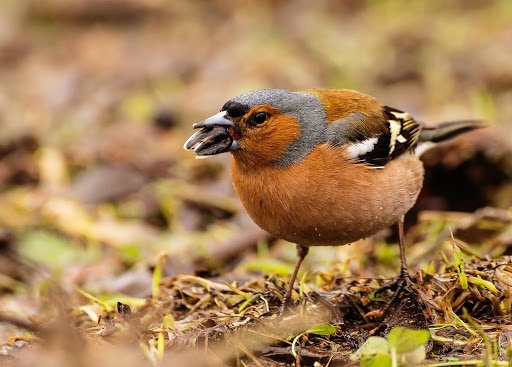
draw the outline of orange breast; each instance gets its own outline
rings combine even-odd
[[[250,166],[240,163],[235,153],[232,168],[232,174],[235,190],[248,213],[259,226],[273,235],[288,241],[304,245],[339,245],[349,243],[372,235],[398,221],[414,204],[423,182],[423,165],[414,155],[405,155],[388,163],[384,168],[378,169],[368,167],[362,164],[355,165],[349,161],[341,149],[321,144],[300,164],[282,168]]]

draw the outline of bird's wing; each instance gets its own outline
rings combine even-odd
[[[327,141],[334,145],[346,147],[351,158],[358,162],[364,163],[374,167],[382,167],[389,161],[414,148],[418,142],[421,130],[421,124],[416,121],[407,113],[387,106],[383,106],[382,111],[382,116],[368,116],[361,113],[355,113],[333,122],[328,126]]]

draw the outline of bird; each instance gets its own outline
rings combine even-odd
[[[185,149],[194,151],[198,159],[227,152],[232,154],[231,176],[235,192],[249,215],[258,226],[274,236],[296,244],[297,258],[282,301],[283,308],[290,304],[294,283],[301,265],[311,246],[336,246],[348,244],[369,237],[390,226],[397,224],[400,255],[400,271],[398,288],[406,287],[410,279],[405,253],[403,218],[413,206],[423,185],[424,167],[419,157],[427,150],[439,143],[482,126],[481,120],[461,120],[428,125],[413,118],[409,113],[385,105],[375,98],[357,91],[345,89],[312,89],[295,92],[282,89],[262,89],[244,93],[227,101],[218,113],[192,126],[197,130],[184,144]]]

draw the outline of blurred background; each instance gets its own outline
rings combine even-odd
[[[155,264],[161,264],[165,275],[184,273],[223,277],[232,270],[287,275],[295,259],[295,247],[269,237],[252,223],[233,194],[229,172],[229,154],[201,161],[182,149],[183,142],[193,132],[191,125],[217,112],[226,100],[240,93],[261,88],[305,89],[315,87],[355,89],[375,96],[385,104],[406,110],[421,121],[484,118],[491,128],[476,132],[426,155],[426,187],[409,220],[410,263],[421,267],[439,256],[440,249],[416,245],[441,233],[449,224],[464,221],[471,212],[485,206],[508,208],[512,202],[511,167],[512,89],[512,1],[506,0],[410,1],[396,0],[336,1],[243,1],[212,0],[192,1],[140,0],[1,0],[0,13],[0,309],[36,316],[40,306],[34,292],[49,278],[57,279],[66,290],[78,286],[95,294],[123,295],[142,298],[151,295],[151,277]],[[398,247],[387,245],[395,240],[390,230],[355,246],[312,249],[305,268],[311,271],[339,271],[342,275],[393,276],[398,270]],[[483,239],[472,232],[464,240],[480,245],[477,250],[497,256],[508,251],[508,246],[482,245]]]

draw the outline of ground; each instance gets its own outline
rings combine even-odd
[[[511,353],[512,227],[511,203],[512,43],[512,4],[508,0],[435,2],[425,1],[260,1],[241,4],[228,1],[86,0],[3,0],[0,6],[0,288],[0,362],[14,366],[125,364],[129,366],[172,364],[211,366],[361,365],[380,362],[360,362],[355,352],[366,343],[383,343],[374,358],[388,358],[388,350],[405,365],[508,365]],[[294,306],[279,316],[284,288],[295,259],[295,245],[270,237],[249,220],[231,188],[228,155],[196,161],[191,152],[182,151],[182,144],[193,131],[191,125],[217,112],[226,100],[244,91],[268,87],[296,90],[318,87],[358,89],[427,122],[479,118],[488,126],[427,153],[423,158],[426,169],[425,187],[406,220],[406,239],[412,291],[388,306],[393,291],[374,293],[381,287],[392,283],[398,272],[398,248],[393,228],[349,246],[311,249],[293,294]],[[421,334],[398,333],[400,325],[417,330]],[[424,340],[420,330],[428,330],[430,336]],[[409,340],[423,340],[409,347]]]

